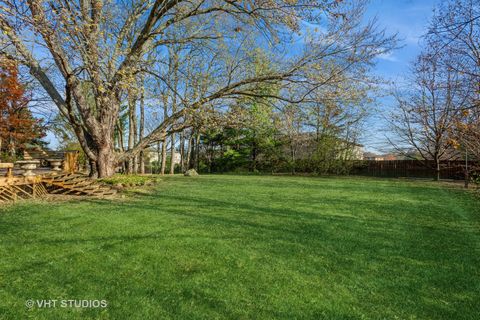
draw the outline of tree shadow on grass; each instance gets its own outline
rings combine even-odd
[[[306,227],[312,226],[316,228],[325,222],[335,222],[347,225],[354,221],[366,228],[379,228],[380,232],[385,232],[385,227],[389,229],[396,228],[415,230],[427,228],[430,232],[442,232],[453,235],[459,232],[478,232],[477,228],[468,223],[462,224],[453,217],[452,221],[458,222],[459,226],[439,224],[435,216],[428,215],[429,220],[424,220],[415,204],[410,205],[401,200],[392,200],[387,203],[381,200],[356,200],[343,197],[334,197],[322,198],[317,201],[319,205],[318,212],[307,211],[299,208],[307,208],[312,206],[312,201],[295,201],[286,208],[255,204],[247,199],[234,205],[228,201],[196,196],[192,197],[168,195],[168,198],[160,198],[153,196],[145,196],[129,205],[139,211],[144,210],[151,212],[160,211],[166,214],[182,215],[197,218],[201,217],[212,222],[216,220],[234,224],[288,232],[294,230],[304,232]],[[424,205],[444,214],[445,207],[440,204],[429,203]],[[262,220],[271,223],[267,224],[252,223],[253,218],[267,218]],[[177,209],[178,202],[189,209],[181,210]],[[274,227],[270,224],[286,224],[283,228]],[[335,208],[336,213],[327,212],[331,207]],[[215,212],[215,214],[206,214],[202,210]],[[366,214],[361,211],[366,209],[372,214]],[[285,218],[281,219],[268,220],[268,218]]]
[[[155,215],[159,213],[189,222],[183,226],[191,234],[184,234],[173,228],[134,234],[69,237],[62,239],[35,239],[18,243],[54,246],[77,244],[81,246],[98,243],[104,243],[109,246],[106,250],[114,250],[118,246],[144,241],[184,243],[187,239],[194,249],[206,242],[198,242],[199,239],[217,242],[230,243],[233,250],[256,251],[268,258],[273,265],[277,260],[296,266],[303,262],[313,268],[320,263],[329,264],[328,271],[353,287],[353,293],[371,299],[366,289],[389,293],[383,302],[389,304],[395,310],[409,305],[398,301],[407,291],[412,300],[419,299],[426,294],[429,288],[437,288],[445,277],[452,280],[463,281],[458,274],[448,274],[440,268],[427,273],[424,264],[431,268],[436,263],[441,263],[451,253],[450,259],[463,258],[462,252],[453,246],[444,248],[427,248],[442,250],[444,254],[424,250],[422,242],[438,245],[443,242],[468,239],[475,230],[454,226],[438,226],[416,221],[405,221],[405,217],[396,217],[400,206],[402,214],[416,214],[401,201],[382,203],[377,200],[358,200],[350,199],[345,204],[345,197],[331,197],[323,200],[317,211],[301,209],[309,206],[308,200],[295,202],[279,208],[243,199],[232,206],[232,202],[197,195],[193,197],[168,194],[164,196],[142,194],[139,198],[127,204],[117,204],[102,200],[88,201],[99,210],[81,215],[88,219],[89,215],[113,214],[137,216],[142,219],[150,214]],[[236,318],[242,316],[217,295],[197,287],[191,287],[178,292],[170,293],[171,299],[181,301],[194,301],[226,317]],[[44,261],[39,261],[6,271],[10,274],[34,273],[38,270],[48,268],[51,261],[47,256]],[[289,318],[300,317],[299,310],[280,312],[273,306],[263,305],[263,314]],[[19,231],[29,220],[23,218],[21,222],[0,223],[0,231]],[[377,277],[381,282],[358,284],[368,271],[371,277]],[[353,208],[368,208],[372,215],[355,215]],[[341,312],[324,311],[330,318],[347,316]],[[326,261],[309,261],[310,256],[324,256]],[[323,205],[326,211],[330,205],[336,207],[335,213],[321,212]],[[311,277],[310,271],[300,268],[296,272]],[[115,212],[126,205],[133,210],[129,212]],[[377,212],[393,212],[390,219],[384,215],[377,216]],[[174,318],[175,312],[171,306],[163,305]],[[464,293],[472,293],[472,287],[465,284]],[[82,249],[94,252],[98,249],[98,245]],[[441,304],[435,304],[429,308],[442,308]],[[369,265],[382,264],[370,270]],[[66,254],[54,258],[70,257]],[[73,223],[67,219],[61,223]],[[83,253],[78,252],[73,255],[77,257]],[[426,302],[416,302],[425,306]],[[401,275],[402,281],[395,278]],[[464,271],[463,278],[469,271]]]
[[[134,212],[153,213],[160,211],[164,214],[186,218],[194,224],[208,228],[213,225],[250,237],[254,236],[256,240],[269,236],[274,236],[276,240],[293,241],[301,240],[307,243],[315,243],[322,239],[329,238],[338,239],[344,234],[349,233],[359,235],[363,232],[363,237],[352,239],[357,247],[368,247],[372,237],[383,238],[384,243],[393,245],[399,233],[406,230],[451,236],[476,232],[475,227],[471,228],[435,225],[428,223],[408,222],[396,218],[393,214],[391,218],[373,216],[357,216],[350,213],[346,215],[336,213],[310,212],[297,208],[308,206],[308,202],[304,201],[293,204],[288,208],[276,208],[269,206],[263,206],[244,201],[234,206],[227,201],[203,197],[169,196],[165,198],[159,198],[152,195],[143,195],[142,198],[127,204]],[[388,204],[381,204],[376,201],[358,201],[350,199],[348,203],[342,203],[343,198],[322,199],[322,205],[329,206],[335,206],[346,209],[366,207],[370,209],[394,212],[398,210],[399,204],[394,201]],[[57,239],[34,240],[49,243],[116,240],[112,237],[99,237],[88,239]],[[89,202],[101,208],[98,212],[116,211],[117,205],[104,200],[93,200]],[[22,229],[28,221],[24,223],[0,223],[0,230],[3,234]],[[160,238],[164,235],[157,234],[128,235],[125,241],[134,241],[138,239],[152,237]],[[182,203],[184,209],[177,209],[177,203]],[[407,213],[409,208],[402,208]],[[120,241],[124,236],[115,239]],[[64,222],[69,223],[68,219]]]

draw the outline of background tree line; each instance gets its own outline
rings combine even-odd
[[[480,2],[471,0],[453,0],[440,3],[435,11],[428,31],[423,38],[423,50],[412,66],[412,74],[407,84],[408,89],[397,90],[397,107],[391,112],[391,128],[395,136],[390,140],[400,153],[406,154],[413,149],[421,159],[434,161],[438,179],[440,175],[440,164],[441,160],[462,159],[480,159]],[[475,172],[480,168],[469,168]]]
[[[35,96],[52,101],[44,110],[57,113],[52,118],[65,142],[73,140],[81,147],[93,175],[108,176],[120,168],[127,172],[144,172],[145,150],[155,148],[160,152],[160,172],[174,172],[173,161],[167,169],[167,153],[172,157],[176,148],[183,156],[184,166],[198,166],[213,154],[211,146],[220,127],[232,131],[227,140],[243,139],[249,150],[229,146],[230,142],[222,142],[228,156],[249,153],[251,170],[256,170],[260,159],[275,159],[273,147],[280,142],[288,146],[290,166],[294,171],[296,165],[298,141],[303,133],[313,134],[317,146],[312,159],[325,159],[330,151],[318,147],[339,139],[354,143],[364,113],[368,108],[369,93],[375,82],[368,73],[377,55],[390,51],[395,45],[395,37],[386,36],[374,21],[364,23],[365,0],[339,1],[335,0],[307,1],[234,1],[214,0],[180,1],[154,0],[76,1],[4,0],[0,2],[1,55],[13,60],[30,73]]]

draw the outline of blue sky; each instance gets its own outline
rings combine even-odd
[[[377,75],[396,84],[401,85],[409,74],[411,63],[420,52],[421,48],[421,37],[426,31],[435,6],[440,0],[372,0],[368,9],[366,19],[377,17],[379,25],[384,28],[390,34],[398,33],[401,47],[390,54],[379,57],[374,72]],[[378,111],[369,119],[367,129],[365,129],[365,134],[361,142],[365,145],[365,149],[369,151],[383,152],[388,148],[385,137],[385,131],[386,124],[382,116],[394,108],[394,101],[392,97],[386,96],[379,99]]]
[[[420,41],[427,28],[435,6],[438,1],[432,0],[373,0],[370,5],[367,14],[367,18],[377,17],[380,25],[386,29],[388,33],[398,33],[401,42],[402,48],[398,49],[390,54],[379,59],[379,63],[376,72],[380,75],[393,79],[397,76],[403,77],[408,70],[410,63],[420,51]]]

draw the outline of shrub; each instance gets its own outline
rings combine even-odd
[[[118,174],[111,177],[99,180],[105,183],[112,185],[117,185],[121,184],[124,186],[141,186],[145,185],[158,183],[161,179],[157,176],[152,175],[148,176],[144,175],[126,175]]]

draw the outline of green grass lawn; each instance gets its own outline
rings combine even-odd
[[[478,199],[460,189],[442,187],[433,183],[359,178],[268,177],[264,176],[202,176],[193,178],[165,177],[150,193],[113,201],[100,200],[33,204],[25,203],[0,210],[0,319],[296,319],[480,319],[480,207]],[[108,308],[26,308],[26,299],[107,299]]]

